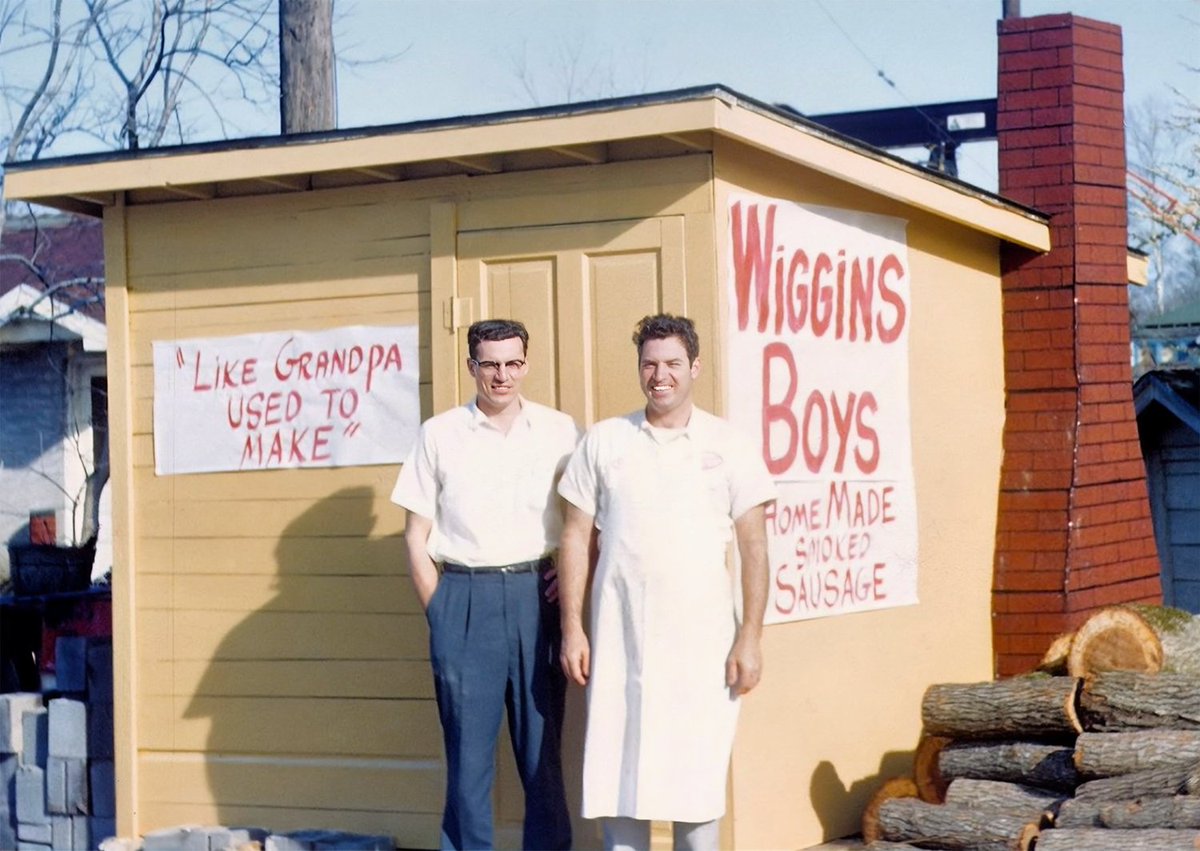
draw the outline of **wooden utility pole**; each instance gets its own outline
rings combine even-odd
[[[286,134],[335,129],[336,125],[336,96],[332,14],[334,0],[279,0],[280,46],[280,103],[281,133]]]

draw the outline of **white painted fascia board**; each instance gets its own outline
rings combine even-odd
[[[944,184],[886,156],[872,157],[870,153],[737,104],[714,100],[714,129],[723,135],[829,175],[872,192],[1022,246],[1040,251],[1048,251],[1051,247],[1049,226],[1035,214],[1026,214],[989,195]]]

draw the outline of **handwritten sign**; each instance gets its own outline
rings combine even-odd
[[[155,471],[159,475],[224,471],[387,464],[402,461],[415,439],[419,424],[417,326],[381,327],[354,326],[315,332],[280,332],[227,337],[153,342]]]
[[[776,483],[778,498],[767,517],[771,574],[767,624],[917,603],[917,515],[912,464],[908,369],[908,332],[911,316],[910,278],[903,220],[850,211],[802,206],[788,201],[737,193],[730,197],[730,267],[728,271],[729,418],[754,438]]]

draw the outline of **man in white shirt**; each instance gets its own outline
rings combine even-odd
[[[583,817],[602,818],[607,849],[648,849],[651,820],[674,821],[675,848],[716,849],[725,805],[725,781],[741,695],[756,687],[761,674],[761,634],[767,595],[767,563],[764,504],[774,499],[774,488],[759,452],[726,422],[692,405],[692,384],[699,372],[699,343],[692,321],[683,317],[660,315],[643,318],[634,331],[645,410],[595,424],[569,461],[558,490],[568,502],[559,559],[563,672],[589,688],[584,760]],[[742,618],[736,619],[734,585],[726,568],[727,548],[735,533],[741,565]],[[585,631],[582,610],[589,572],[589,549],[594,530],[599,530],[599,557],[591,589],[590,641]]]
[[[405,538],[414,586],[430,625],[430,653],[447,760],[447,792],[441,832],[442,849],[494,848],[491,800],[496,742],[503,713],[507,707],[512,743],[526,798],[523,849],[568,849],[571,833],[561,772],[560,743],[566,681],[558,663],[559,628],[553,555],[561,528],[561,513],[554,486],[580,432],[568,415],[521,398],[520,388],[527,371],[527,331],[519,321],[487,319],[468,328],[468,369],[477,384],[475,400],[427,420],[398,478],[391,500],[407,509]]]

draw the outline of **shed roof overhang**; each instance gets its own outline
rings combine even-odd
[[[716,85],[649,95],[494,114],[340,131],[249,139],[7,164],[7,197],[94,216],[121,200],[127,205],[287,192],[455,175],[476,175],[679,155],[712,150],[717,137],[726,137],[1014,244],[1045,252],[1051,246],[1047,218],[1035,211],[952,178],[937,174],[805,119]]]

